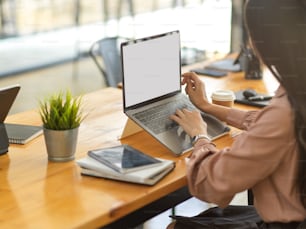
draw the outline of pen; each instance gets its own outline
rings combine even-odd
[[[256,95],[258,96],[253,96],[248,98],[249,101],[266,101],[271,99],[272,97],[273,96],[268,96]]]

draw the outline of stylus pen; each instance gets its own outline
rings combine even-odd
[[[258,96],[253,96],[248,98],[249,101],[266,101],[272,99],[272,96],[266,96],[256,95]]]

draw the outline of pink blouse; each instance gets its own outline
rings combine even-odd
[[[301,221],[306,218],[306,211],[300,202],[297,187],[295,186],[298,155],[297,145],[295,139],[293,124],[293,116],[289,102],[284,89],[280,87],[271,101],[270,105],[258,111],[242,111],[234,109],[231,110],[226,120],[229,125],[245,130],[241,134],[236,137],[232,146],[219,150],[215,146],[204,139],[200,139],[196,144],[193,152],[187,165],[187,171],[188,183],[191,194],[204,201],[217,204],[221,207],[226,207],[231,201],[235,194],[243,191],[252,188],[254,196],[254,204],[259,214],[265,222],[278,222]]]

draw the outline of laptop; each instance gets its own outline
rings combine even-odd
[[[180,42],[180,34],[178,30],[121,43],[121,56],[123,76],[123,109],[125,114],[132,120],[155,138],[172,152],[176,155],[180,155],[191,150],[192,146],[190,138],[177,123],[169,119],[169,116],[174,113],[178,109],[187,108],[191,110],[196,109],[190,101],[188,97],[182,92],[181,83],[181,65]],[[227,134],[230,129],[214,117],[207,114],[203,113],[203,118],[208,124],[208,133],[212,139]]]
[[[12,85],[5,87],[0,88],[0,99],[1,103],[0,110],[0,123],[4,123],[4,121],[6,118],[15,100],[20,89],[20,85],[15,84],[17,85]]]
[[[0,99],[1,103],[0,110],[0,155],[4,154],[8,152],[9,143],[6,128],[4,122],[11,108],[12,104],[13,104],[18,93],[20,89],[20,85],[11,85],[11,86],[0,88]]]

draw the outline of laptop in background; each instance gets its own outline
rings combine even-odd
[[[121,54],[123,77],[123,105],[124,113],[132,120],[164,145],[176,155],[180,155],[188,151],[192,148],[191,139],[178,124],[168,118],[178,109],[186,108],[191,109],[196,109],[190,101],[188,97],[182,92],[181,85],[181,66],[180,43],[180,35],[179,31],[172,31],[170,32],[143,38],[125,42],[121,44]],[[228,133],[229,128],[212,116],[203,113],[203,117],[208,125],[208,133],[212,139]]]
[[[1,101],[0,110],[0,123],[4,123],[4,121],[8,114],[15,100],[20,89],[20,85],[11,85],[11,86],[0,88],[0,103]]]
[[[0,126],[1,124],[0,135],[1,138],[0,143],[0,148],[4,147],[8,148],[8,144],[25,144],[34,138],[42,134],[42,126],[37,126],[21,124],[13,123],[6,123],[4,122],[15,100],[20,89],[20,85],[16,84],[17,85],[13,85],[6,87],[0,88]],[[1,155],[1,149],[0,152]],[[7,151],[8,150],[2,150]]]
[[[9,112],[11,107],[14,102],[17,95],[20,89],[20,85],[13,85],[6,87],[0,88],[0,103],[1,101],[0,110],[0,155],[7,153],[8,151],[9,144],[8,137],[4,122]]]

